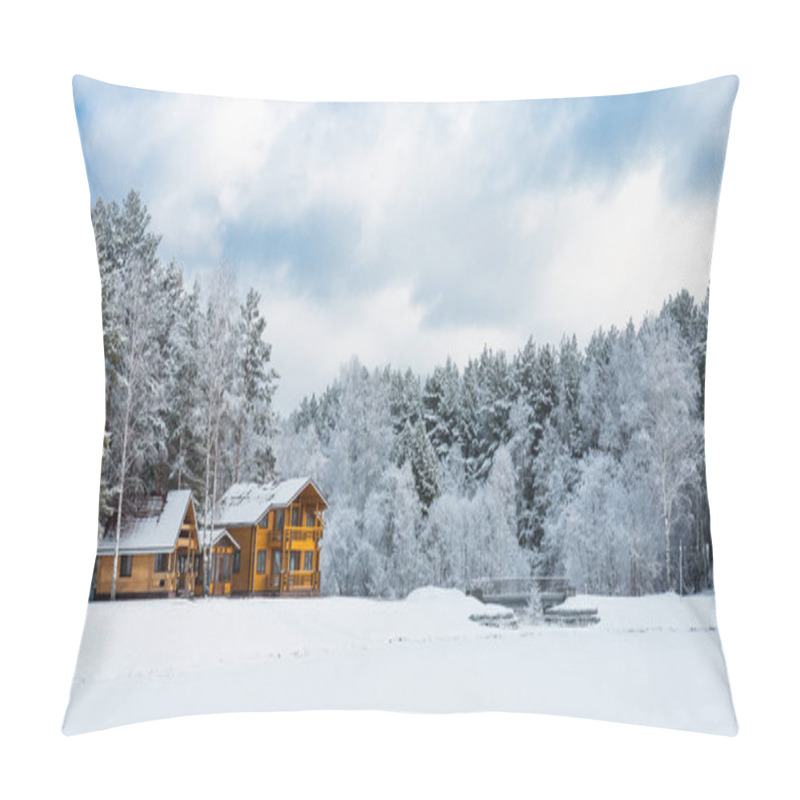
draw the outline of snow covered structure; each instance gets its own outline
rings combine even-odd
[[[195,593],[195,576],[199,563],[198,530],[191,490],[176,490],[164,495],[143,497],[132,506],[120,525],[116,591],[117,597],[137,598],[146,597],[173,596],[179,593]],[[113,530],[98,541],[92,592],[93,599],[108,599],[111,594],[117,536]]]
[[[225,529],[215,529],[211,535],[208,548],[209,559],[208,592],[210,596],[231,594],[233,567],[238,562],[239,545],[235,538]],[[195,595],[203,595],[203,589],[202,552],[199,563],[195,573]]]
[[[236,594],[318,594],[320,587],[319,552],[323,529],[323,511],[329,507],[320,490],[310,478],[292,478],[279,482],[265,484],[251,483],[236,483],[227,490],[215,510],[215,530],[225,529],[238,546],[234,559],[231,578],[231,593]]]

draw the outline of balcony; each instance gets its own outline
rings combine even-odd
[[[313,541],[316,542],[322,538],[323,528],[320,524],[313,526],[285,526],[283,533],[276,531],[269,534],[269,543],[282,543],[287,539],[293,542]]]
[[[315,584],[315,573],[311,572],[306,573],[289,573],[289,590],[309,590],[314,588]]]

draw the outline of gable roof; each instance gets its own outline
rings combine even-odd
[[[216,529],[211,535],[209,546],[214,547],[218,545],[223,538],[227,538],[237,550],[241,549],[239,544],[226,528]]]
[[[327,509],[327,503],[315,483],[309,477],[299,477],[266,484],[248,483],[237,483],[230,487],[222,497],[216,510],[214,523],[215,527],[254,525],[268,510],[289,506],[306,487],[311,484]]]
[[[173,490],[164,497],[147,498],[147,502],[142,505],[142,515],[123,519],[120,535],[120,553],[127,554],[142,553],[171,552],[174,548],[182,526],[192,500],[191,490]],[[98,541],[97,550],[99,555],[113,554],[115,547],[115,536],[113,532]]]

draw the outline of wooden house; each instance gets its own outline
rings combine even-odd
[[[166,495],[142,498],[122,520],[120,535],[116,590],[116,598],[136,598],[194,594],[196,557],[199,551],[197,523],[191,490],[175,490]],[[93,599],[109,599],[111,592],[116,532],[113,528],[109,533],[98,541],[92,595]]]
[[[215,513],[216,525],[225,529],[238,544],[238,550],[233,555],[231,590],[232,594],[317,595],[320,589],[320,543],[323,533],[323,511],[329,507],[318,488],[310,478],[293,478],[272,484],[236,483],[223,496]]]

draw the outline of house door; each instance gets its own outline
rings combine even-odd
[[[224,595],[225,585],[225,577],[224,573],[225,561],[225,556],[219,552],[214,552],[211,557],[211,578],[212,586],[211,595]]]

